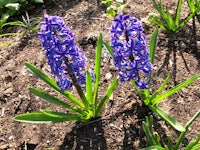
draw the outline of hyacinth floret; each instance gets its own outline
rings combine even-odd
[[[119,77],[121,82],[130,81],[130,80],[134,80],[136,85],[141,89],[146,89],[150,83],[150,76],[152,68],[153,68],[149,58],[149,51],[146,45],[146,36],[143,32],[143,29],[142,24],[137,18],[133,17],[132,18],[129,14],[125,15],[124,16],[121,12],[114,20],[110,30],[111,34],[111,46],[113,50],[114,54],[114,63],[118,70]]]
[[[85,86],[85,73],[86,75],[85,68],[86,58],[83,52],[76,45],[76,43],[74,35],[70,29],[70,28],[66,26],[64,22],[64,18],[56,16],[51,16],[45,15],[44,17],[44,21],[39,24],[41,24],[41,28],[39,32],[39,35],[42,47],[46,50],[46,56],[48,60],[48,63],[51,69],[51,72],[55,75],[57,79],[57,83],[61,89],[62,91],[67,90],[71,90],[73,86],[73,81],[80,85],[84,88]],[[73,80],[72,82],[72,78],[76,78]]]

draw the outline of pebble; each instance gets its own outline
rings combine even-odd
[[[12,140],[14,137],[13,136],[9,136],[8,140]]]

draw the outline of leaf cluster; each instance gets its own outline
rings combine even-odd
[[[178,5],[177,3],[176,11],[175,15],[172,14],[169,9],[165,9],[163,4],[161,0],[160,0],[159,4],[156,0],[152,0],[154,6],[158,13],[159,13],[160,17],[153,15],[149,16],[153,23],[154,23],[160,27],[164,30],[169,33],[175,33],[179,32],[179,30],[183,28],[190,20],[191,19],[195,16],[197,16],[200,20],[200,14],[199,16],[200,10],[200,0],[187,0],[188,6],[190,10],[190,12],[187,17],[182,20],[181,19],[180,17],[181,13],[181,9],[183,1],[184,0],[178,0]]]
[[[0,5],[0,31],[1,31],[4,25],[11,16],[12,16],[18,12],[19,12],[22,7],[24,8],[28,5],[30,1],[26,0],[1,0]],[[43,0],[31,0],[35,3],[43,3]]]
[[[107,7],[106,14],[107,12],[108,17],[112,18],[119,14],[121,12],[122,12],[124,8],[128,6],[127,4],[124,4],[124,0],[114,0],[116,1],[112,0],[101,0],[103,4],[105,4]]]
[[[147,138],[147,143],[148,147],[141,149],[144,150],[153,150],[151,149],[158,150],[178,150],[180,147],[180,145],[184,138],[188,130],[191,125],[200,114],[200,109],[194,116],[194,117],[189,120],[185,126],[185,130],[181,132],[181,133],[178,138],[174,145],[174,143],[171,136],[169,136],[167,137],[168,141],[166,145],[163,146],[161,143],[160,136],[156,133],[153,132],[153,117],[151,116],[145,118],[145,121],[142,122],[142,126],[144,131]],[[184,149],[185,150],[199,150],[200,148],[200,134],[198,134],[197,138],[189,143]]]

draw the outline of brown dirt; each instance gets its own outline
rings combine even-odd
[[[99,149],[106,150],[117,149],[115,150],[125,149],[130,150],[142,148],[146,146],[146,139],[143,131],[141,125],[146,115],[152,114],[142,103],[131,84],[119,84],[110,100],[102,113],[101,117],[88,123],[78,123],[40,124],[30,124],[15,122],[12,118],[18,114],[38,111],[45,108],[62,111],[64,110],[58,107],[48,103],[29,93],[28,88],[30,86],[41,88],[58,97],[59,95],[25,68],[24,63],[27,61],[35,65],[43,71],[50,75],[46,60],[36,33],[28,33],[24,38],[5,37],[0,39],[1,43],[8,41],[12,41],[11,46],[0,48],[0,85],[1,89],[0,94],[0,149],[4,150],[18,150],[23,149],[32,150],[55,149],[55,150],[74,149],[78,150]],[[195,19],[174,36],[167,34],[159,29],[158,43],[155,58],[155,67],[153,73],[152,90],[156,90],[170,71],[174,75],[166,89],[168,89],[179,83],[200,72],[200,23]],[[103,33],[103,38],[108,42],[110,41],[109,30],[112,20],[106,17],[105,8],[101,3],[94,0],[81,0],[65,1],[63,0],[56,3],[50,3],[34,7],[30,12],[30,18],[39,17],[43,17],[43,9],[46,9],[49,15],[58,15],[64,17],[67,24],[75,34],[79,45],[84,51],[88,59],[88,66],[93,68],[94,64],[95,45],[99,32]],[[173,95],[159,104],[164,110],[179,121],[184,125],[200,108],[200,80]],[[105,88],[117,75],[116,69],[113,67],[112,60],[108,53],[104,49],[102,57],[101,80],[100,96],[104,94]],[[146,17],[149,12],[156,12],[152,5],[151,0],[141,1],[137,1],[127,0],[129,7],[124,11],[140,19]],[[154,131],[160,133],[163,145],[166,141],[167,134],[171,134],[175,143],[179,134],[160,118],[154,116]],[[200,117],[192,125],[187,134],[182,146],[183,146],[196,137],[200,132]],[[154,29],[154,25],[144,26],[144,31],[147,35],[148,43]],[[166,6],[175,11],[175,1],[165,1]],[[182,15],[186,16],[188,11],[186,2],[184,2]],[[107,80],[106,73],[111,73],[112,77]],[[8,31],[14,29],[9,27]],[[23,31],[18,28],[18,32]]]

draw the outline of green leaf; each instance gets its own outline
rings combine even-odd
[[[19,26],[26,27],[26,26],[23,22],[19,21],[14,21],[16,22],[11,22],[5,23],[2,25],[2,29],[4,26],[9,26],[7,25],[12,26]]]
[[[175,32],[176,30],[175,24],[174,23],[173,18],[168,9],[166,12],[167,18],[166,22],[168,26],[168,27],[170,30],[170,32]]]
[[[187,2],[191,12],[194,13],[195,11],[195,6],[193,2],[193,0],[187,0]]]
[[[146,148],[140,149],[143,150],[164,150],[166,149],[160,146],[156,145],[155,146],[151,146]]]
[[[116,16],[116,10],[117,8],[111,5],[111,6],[108,7],[106,11],[108,16],[108,17],[112,18]]]
[[[173,149],[173,141],[171,136],[167,136],[168,141],[167,146],[168,149],[171,150]]]
[[[20,7],[20,4],[18,3],[10,3],[5,6],[6,7],[11,10],[18,11]]]
[[[28,123],[55,123],[67,121],[76,121],[74,120],[75,116],[78,118],[78,115],[76,114],[75,113],[73,117],[72,115],[72,120],[70,120],[70,117],[55,117],[49,116],[43,113],[28,113],[24,114],[18,115],[13,119],[16,121]]]
[[[96,113],[97,116],[100,115],[102,109],[105,105],[109,99],[110,96],[113,92],[115,88],[118,83],[118,79],[115,79],[108,88],[105,94],[105,95],[101,101],[97,108]]]
[[[80,109],[79,109],[76,107],[68,104],[52,96],[45,92],[44,92],[41,90],[35,88],[29,87],[30,92],[39,97],[51,103],[55,104],[59,106],[61,106],[65,108],[67,108],[76,112],[81,113],[79,114],[83,114],[85,115],[86,113]]]
[[[171,117],[162,110],[162,109],[155,105],[154,106],[150,105],[148,107],[154,112],[155,112],[168,123],[175,129],[178,131],[183,132],[181,131],[185,131],[185,128],[175,119]]]
[[[107,43],[103,41],[102,42],[102,43],[104,47],[109,53],[111,56],[112,58],[114,55],[114,53],[111,46]]]
[[[164,23],[159,20],[156,16],[153,16],[152,18],[152,22],[156,24],[162,28],[163,30],[168,31],[169,30],[168,27],[166,27]]]
[[[17,35],[20,33],[6,33],[4,34],[0,34],[0,37],[8,36]]]
[[[182,0],[178,0],[178,3],[176,11],[175,24],[176,27],[178,27],[180,18],[180,14],[181,10]]]
[[[190,15],[184,19],[183,20],[180,24],[179,27],[178,26],[176,33],[178,31],[186,25],[190,20],[191,19],[197,14],[195,13],[190,13]]]
[[[94,103],[94,110],[96,110],[97,104],[98,92],[99,84],[100,72],[101,62],[102,46],[102,34],[100,34],[98,38],[96,51],[95,62],[95,76],[94,91],[94,99],[93,97]]]
[[[60,88],[55,81],[42,72],[34,66],[31,64],[27,62],[25,64],[28,69],[30,69],[30,71],[31,71],[37,76],[53,88],[65,96],[74,103],[81,107],[82,108],[86,107],[83,104],[83,103],[73,96],[73,94],[67,91],[66,90],[62,92]]]
[[[157,96],[163,89],[167,84],[168,83],[170,78],[171,78],[171,74],[168,74],[168,75],[165,79],[164,81],[156,92],[155,91],[153,95],[152,93],[152,96],[150,97],[151,105],[152,103]]]
[[[152,118],[153,120],[152,116],[148,117],[146,115],[145,119],[146,120],[142,122],[142,126],[146,136],[147,137],[147,141],[149,146],[156,145],[156,143],[152,133]]]
[[[61,112],[57,112],[50,110],[44,109],[46,110],[41,110],[41,112],[50,117],[61,118],[63,118],[67,121],[78,121],[79,119],[79,122],[82,115],[78,114],[67,113]]]
[[[200,143],[199,145],[200,138],[200,134],[199,134],[196,139],[197,140],[192,141],[186,146],[184,150],[197,150],[200,149]],[[197,148],[198,148],[199,149],[197,149]]]
[[[174,150],[178,150],[180,144],[183,140],[185,136],[186,133],[191,125],[200,115],[200,109],[187,123],[185,126],[185,131],[181,132],[180,136],[179,137],[175,146]]]
[[[162,5],[162,0],[160,0],[160,8],[158,5],[155,0],[152,0],[153,4],[155,8],[158,12],[164,21],[165,21],[167,20],[167,16],[166,18],[167,14],[166,16],[165,12]]]
[[[152,104],[154,105],[168,97],[176,92],[181,89],[187,86],[198,79],[199,77],[200,79],[200,74],[196,74],[198,75],[195,75],[189,79],[185,81],[170,89],[164,93],[154,99],[152,99]]]
[[[153,33],[150,41],[150,61],[153,65],[154,63],[154,56],[157,42],[158,30],[157,28],[156,28]]]
[[[42,0],[32,0],[36,3],[44,3],[44,1]]]
[[[86,75],[86,98],[88,101],[89,105],[92,105],[93,104],[92,93],[92,78],[89,72],[87,70]]]

